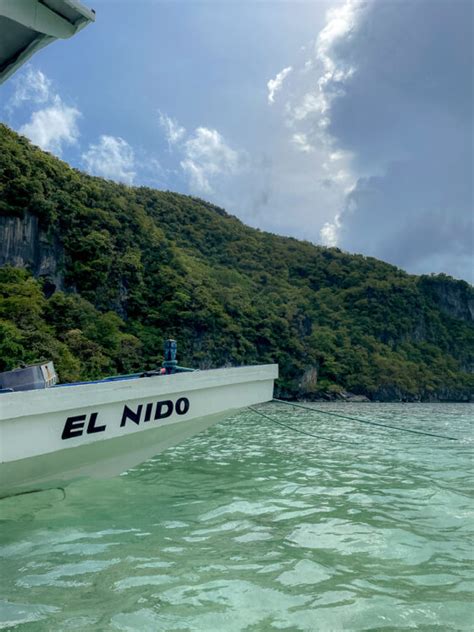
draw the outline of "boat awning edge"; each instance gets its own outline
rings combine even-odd
[[[95,13],[74,0],[23,0],[0,0],[0,85],[20,67],[29,60],[34,53],[58,39],[67,39],[95,20]]]

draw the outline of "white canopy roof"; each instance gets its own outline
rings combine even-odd
[[[37,51],[55,40],[69,38],[91,22],[95,21],[95,13],[84,6],[76,0],[0,0],[0,85]]]

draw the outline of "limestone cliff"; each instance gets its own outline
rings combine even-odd
[[[50,287],[50,292],[56,289],[64,289],[64,280],[62,271],[64,255],[62,247],[57,237],[49,234],[40,228],[38,217],[27,211],[23,217],[11,216],[0,216],[0,266],[8,265],[29,269],[34,276],[43,278]]]
[[[471,286],[468,283],[461,281],[454,285],[451,279],[445,275],[438,275],[436,276],[425,276],[420,278],[420,284],[425,292],[429,294],[439,309],[449,316],[453,318],[462,320],[468,323],[474,323],[474,293]]]

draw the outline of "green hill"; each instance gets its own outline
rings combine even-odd
[[[474,291],[467,283],[442,275],[416,277],[378,260],[251,229],[225,211],[199,199],[142,187],[129,187],[83,174],[38,148],[0,124],[0,317],[0,371],[43,358],[53,358],[63,382],[151,368],[161,361],[162,340],[172,336],[179,341],[180,363],[202,368],[278,361],[281,370],[280,395],[308,397],[330,396],[345,390],[375,399],[470,399],[474,390]]]

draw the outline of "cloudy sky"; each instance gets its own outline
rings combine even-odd
[[[96,10],[98,20],[71,40],[54,44],[37,54],[29,65],[0,88],[1,119],[37,144],[85,171],[123,182],[189,193],[217,203],[252,226],[380,258],[416,273],[444,272],[473,281],[473,122],[472,118],[473,4],[470,0],[350,0],[339,2],[230,1],[89,0],[86,4]]]

